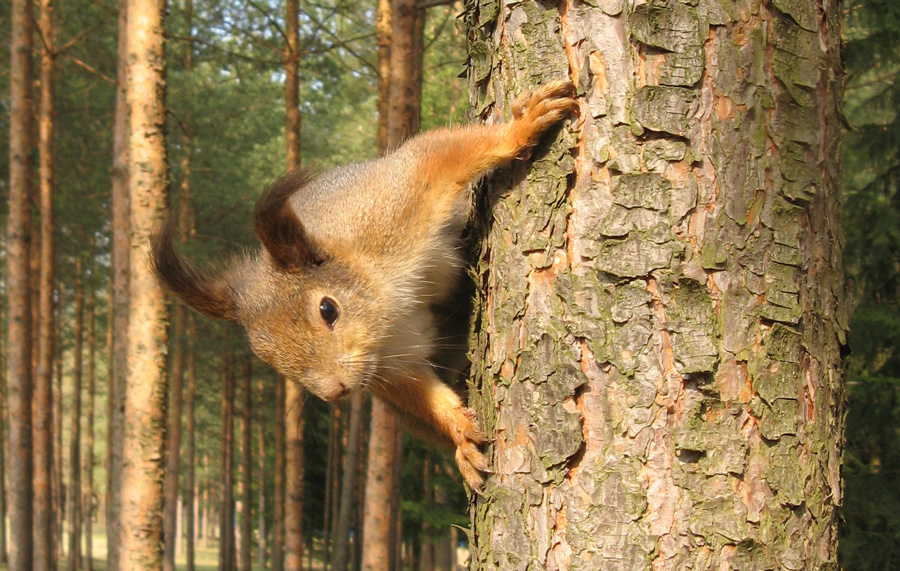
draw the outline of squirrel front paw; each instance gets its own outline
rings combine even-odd
[[[510,126],[512,136],[518,149],[518,159],[527,159],[542,133],[561,121],[572,112],[578,109],[575,86],[567,80],[555,80],[544,85],[532,92],[519,95],[512,104],[511,109],[514,119]]]
[[[454,438],[456,446],[455,459],[461,474],[468,485],[476,494],[481,495],[484,482],[483,474],[489,472],[488,461],[479,448],[489,440],[481,430],[474,410],[466,408],[462,410],[457,421],[456,434]]]

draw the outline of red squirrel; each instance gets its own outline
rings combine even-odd
[[[263,247],[220,271],[204,273],[174,251],[171,226],[152,237],[151,264],[159,280],[189,306],[207,315],[236,321],[244,327],[255,355],[285,376],[328,402],[361,388],[438,432],[455,445],[455,458],[465,482],[479,493],[488,464],[479,447],[487,441],[475,416],[452,389],[440,381],[430,360],[436,344],[434,305],[448,296],[463,266],[458,245],[469,216],[468,184],[513,159],[527,159],[542,134],[577,109],[574,85],[561,79],[518,97],[512,105],[513,120],[509,123],[434,130],[415,136],[381,159],[340,167],[312,177],[307,171],[292,171],[271,186],[255,206],[254,229]]]

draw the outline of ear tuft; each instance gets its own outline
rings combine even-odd
[[[288,173],[269,187],[257,203],[254,214],[254,229],[263,246],[281,268],[287,271],[296,271],[305,267],[319,265],[325,260],[315,252],[312,244],[289,202],[290,197],[309,183],[313,178],[312,172],[305,169],[298,169]]]
[[[174,216],[170,216],[165,221],[162,229],[151,236],[150,262],[151,268],[159,281],[181,299],[187,305],[202,313],[216,318],[234,319],[235,300],[226,282],[220,277],[206,275],[177,253],[174,248],[173,241],[176,224]]]

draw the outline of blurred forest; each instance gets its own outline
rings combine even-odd
[[[74,0],[53,6],[54,118],[53,234],[55,238],[53,393],[52,551],[73,568],[106,568],[109,448],[119,437],[109,430],[113,332],[111,199],[118,48],[117,4],[110,0]],[[849,0],[844,3],[847,83],[844,112],[850,128],[844,140],[846,268],[855,285],[857,309],[851,327],[853,354],[848,365],[844,519],[840,565],[849,570],[900,568],[900,122],[900,4],[894,0]],[[167,82],[166,136],[171,211],[191,214],[183,250],[193,258],[216,260],[255,243],[250,222],[254,202],[264,187],[285,171],[286,5],[278,0],[171,0],[166,20]],[[275,536],[284,524],[284,499],[276,497],[276,467],[284,461],[276,376],[252,356],[242,335],[226,323],[192,318],[185,329],[169,331],[169,357],[186,348],[178,495],[172,508],[179,539],[172,547],[179,568],[280,568],[284,546]],[[301,164],[323,168],[377,156],[379,49],[376,1],[320,0],[301,3],[299,15],[300,140]],[[304,568],[359,568],[363,481],[350,480],[349,528],[339,530],[343,468],[354,437],[359,451],[351,473],[366,474],[367,430],[352,434],[350,400],[333,406],[304,396],[285,405],[302,416],[302,555]],[[451,457],[407,435],[394,469],[398,501],[393,510],[393,569],[446,569],[465,535],[452,526],[468,524],[465,494]],[[457,16],[462,2],[420,2],[424,14],[421,128],[465,123],[468,103],[464,80],[466,50]],[[9,147],[12,4],[0,2],[0,147]],[[31,289],[38,291],[41,207],[36,182],[32,196]],[[0,483],[5,491],[9,461],[7,398],[4,392],[0,445]],[[41,50],[48,38],[34,30],[34,115],[41,92]],[[5,204],[10,194],[10,156],[0,154],[0,196]],[[223,482],[233,482],[236,512],[230,521],[223,516]],[[2,387],[7,387],[8,336],[0,337]],[[9,550],[7,519],[0,516],[0,565]],[[0,290],[8,288],[6,233],[2,240]],[[352,545],[351,561],[333,562],[334,544]],[[231,385],[233,412],[222,406],[223,385]],[[219,542],[227,525],[238,533],[230,542]],[[10,309],[3,295],[2,320],[5,333]],[[7,514],[7,494],[0,494],[0,514]],[[38,359],[38,327],[34,327],[33,355]],[[233,447],[233,455],[223,454],[223,442]],[[361,425],[368,426],[368,412],[361,411]],[[36,293],[32,313],[41,315]]]

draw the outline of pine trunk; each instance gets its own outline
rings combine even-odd
[[[129,312],[127,338],[127,376],[121,377],[125,403],[122,439],[121,508],[119,522],[122,532],[118,565],[122,571],[161,568],[163,558],[162,537],[163,484],[165,461],[167,375],[165,357],[167,342],[165,293],[149,269],[148,257],[150,232],[161,225],[165,207],[168,177],[164,132],[165,124],[165,71],[164,26],[165,0],[131,2],[128,7],[126,42],[127,68],[127,101],[129,112],[129,178],[131,250],[129,256]]]
[[[122,473],[125,420],[125,381],[127,373],[129,302],[129,282],[131,238],[129,179],[129,129],[127,55],[128,20],[127,15],[129,0],[118,0],[118,36],[117,85],[113,134],[113,152],[111,200],[112,204],[111,223],[112,228],[111,259],[113,306],[112,326],[113,330],[113,353],[108,398],[109,420],[107,438],[108,460],[107,473],[108,484],[107,525],[108,565],[110,569],[119,570],[119,551],[123,543],[122,514]]]
[[[342,464],[342,477],[340,493],[340,508],[334,546],[334,571],[347,571],[350,555],[350,544],[349,546],[351,520],[354,509],[355,490],[359,475],[356,468],[359,454],[359,437],[364,400],[362,392],[358,392],[351,396],[351,406],[349,418],[349,429],[347,435],[347,446],[344,452]]]
[[[272,571],[284,571],[285,513],[285,447],[286,379],[280,375],[275,375],[276,388],[275,411],[275,468],[274,481],[273,520]]]
[[[84,273],[82,256],[76,257],[75,272],[75,298],[73,366],[72,385],[72,405],[70,413],[69,448],[69,492],[66,497],[67,503],[66,509],[68,526],[67,569],[73,571],[80,567],[81,557],[80,541],[81,537],[81,442],[80,434],[81,418],[81,396],[83,365],[84,315]]]
[[[285,558],[284,563],[286,571],[299,571],[302,565],[303,545],[303,525],[302,521],[304,468],[303,459],[303,443],[304,419],[302,414],[303,406],[303,395],[301,387],[296,383],[287,381],[286,394],[285,436],[286,441],[285,462],[286,497],[285,504]]]
[[[33,562],[35,571],[49,571],[57,568],[54,553],[53,469],[53,401],[54,315],[53,299],[54,287],[54,228],[53,205],[54,183],[54,37],[53,0],[40,0],[41,57],[39,123],[40,232],[38,306],[38,319],[34,326],[37,331],[37,366],[35,370],[34,402],[32,406],[34,427],[34,532],[35,549]]]
[[[232,355],[228,346],[229,339],[226,335],[224,340],[225,346],[222,357],[222,373],[223,385],[221,409],[222,413],[221,458],[221,504],[219,516],[220,533],[219,538],[219,570],[224,571],[234,571],[235,567],[234,506],[234,442],[234,414],[235,380],[232,361]]]
[[[241,499],[239,561],[241,571],[250,571],[252,566],[252,556],[251,551],[252,537],[252,456],[251,389],[252,373],[252,360],[249,353],[245,357],[245,365],[242,383],[241,423]]]
[[[365,490],[365,500],[363,530],[363,544],[362,567],[363,571],[382,571],[387,568],[391,549],[390,541],[392,524],[390,518],[393,466],[396,451],[394,434],[400,429],[396,419],[380,401],[372,400],[371,422]]]
[[[9,103],[10,107],[9,215],[7,221],[6,262],[8,325],[7,388],[9,419],[9,478],[8,501],[11,538],[9,563],[10,571],[31,571],[33,564],[33,470],[32,445],[32,391],[31,300],[29,266],[30,206],[32,160],[32,99],[31,94],[32,72],[32,3],[28,0],[12,0],[10,55],[11,59]]]
[[[268,545],[266,519],[266,491],[267,487],[266,456],[266,449],[265,426],[261,420],[258,424],[258,470],[257,481],[259,482],[258,489],[258,552],[257,565],[261,571],[265,571],[266,567],[266,557],[268,549]],[[265,381],[261,378],[258,382],[258,393],[263,400],[263,395],[267,394],[265,388]]]
[[[93,531],[94,498],[93,471],[95,459],[94,454],[94,446],[95,434],[94,427],[96,366],[95,295],[94,287],[90,287],[87,299],[87,372],[86,376],[87,388],[87,408],[84,416],[85,420],[85,450],[82,510],[84,538],[84,553],[82,569],[86,571],[93,571],[93,551],[92,547]]]
[[[186,550],[186,571],[195,571],[195,547],[198,539],[197,528],[198,495],[195,487],[196,483],[195,417],[196,376],[193,340],[196,334],[196,329],[193,315],[189,315],[187,327],[188,340],[187,355],[187,381],[185,441],[186,485],[185,504],[188,508],[185,524]]]
[[[471,33],[469,76],[476,106],[499,119],[517,94],[551,79],[570,78],[578,86],[581,116],[549,136],[532,162],[496,178],[477,208],[484,239],[478,267],[472,402],[493,442],[489,449],[493,473],[473,511],[472,569],[835,569],[843,422],[841,356],[847,321],[840,256],[839,144],[841,87],[839,5],[833,1],[718,2],[571,2],[470,5],[466,17]]]

